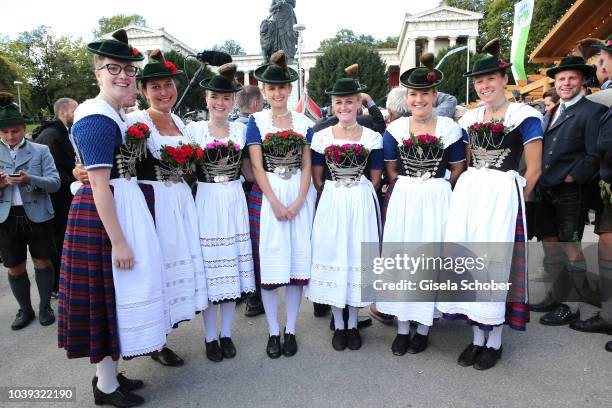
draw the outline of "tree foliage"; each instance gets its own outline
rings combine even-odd
[[[97,90],[95,77],[93,73],[91,55],[86,51],[85,44],[79,39],[75,40],[64,36],[56,38],[47,26],[39,26],[31,31],[18,34],[17,39],[13,41],[5,38],[0,44],[0,54],[6,56],[9,66],[17,67],[16,74],[25,84],[22,98],[26,111],[32,115],[51,115],[54,101],[62,97],[70,97],[80,101],[95,96]]]
[[[388,91],[388,85],[385,64],[376,51],[362,44],[340,44],[327,48],[322,56],[317,57],[315,66],[309,70],[310,77],[307,86],[309,96],[320,106],[328,105],[332,99],[324,93],[325,89],[331,87],[338,78],[344,75],[344,69],[355,63],[359,64],[359,78],[361,83],[368,86],[368,94],[378,103],[382,103]]]
[[[320,42],[318,51],[325,52],[331,48],[338,45],[354,44],[372,48],[396,48],[399,38],[390,36],[383,40],[379,40],[370,35],[360,34],[355,33],[353,30],[345,28],[339,30],[334,37],[326,39]]]
[[[449,56],[445,59],[439,68],[444,74],[444,79],[442,83],[438,88],[439,91],[455,96],[459,103],[465,103],[466,95],[466,80],[462,75],[466,72],[467,64],[467,54],[465,50]],[[445,54],[456,47],[441,49],[436,57],[436,61],[440,61]],[[477,98],[474,90],[471,86],[470,93],[470,101],[472,102]],[[475,54],[471,53],[470,58],[470,62],[474,61]]]
[[[505,60],[509,60],[511,47],[515,0],[448,0],[450,6],[483,13],[484,17],[479,26],[478,48],[482,47],[490,39],[500,37],[502,41],[502,55]],[[534,9],[528,41],[527,41],[525,66],[527,73],[537,73],[543,65],[527,63],[527,59],[531,53],[557,22],[573,4],[576,0],[535,0]]]
[[[138,14],[134,14],[128,15],[119,14],[108,17],[101,17],[98,21],[98,28],[94,30],[94,38],[98,38],[106,34],[129,25],[147,26],[147,23],[144,17]]]
[[[246,55],[246,53],[240,44],[236,41],[232,39],[227,39],[223,43],[215,45],[212,49],[218,51],[222,51],[227,53],[233,56],[239,56]]]

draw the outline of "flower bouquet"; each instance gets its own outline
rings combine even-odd
[[[268,133],[264,138],[262,145],[264,155],[267,161],[269,166],[273,168],[273,172],[282,178],[287,179],[294,175],[301,166],[301,161],[303,148],[306,144],[306,140],[304,136],[292,130],[286,130],[284,131]]]
[[[207,144],[202,152],[202,157],[198,159],[198,163],[201,167],[208,182],[225,183],[238,179],[240,169],[242,152],[240,145],[231,140],[225,141],[215,141]]]
[[[336,185],[349,187],[357,183],[363,174],[370,151],[361,144],[345,144],[341,145],[331,145],[326,147],[324,153],[327,165],[332,175],[332,179],[336,181]]]
[[[158,168],[158,179],[167,180],[176,183],[181,181],[183,175],[188,174],[192,172],[199,157],[203,157],[203,150],[196,144],[185,144],[179,143],[178,147],[163,145],[160,150],[161,158],[161,164]]]
[[[437,174],[444,155],[444,144],[440,138],[434,135],[427,134],[415,135],[411,133],[409,138],[403,140],[399,150],[400,155],[407,175],[414,177],[423,177],[428,178]]]

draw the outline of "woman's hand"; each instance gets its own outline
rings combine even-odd
[[[304,200],[298,198],[292,203],[287,207],[288,216],[288,220],[291,220],[295,218],[299,212],[304,203]]]
[[[72,173],[76,180],[79,181],[84,184],[89,184],[90,182],[88,177],[88,173],[83,164],[77,164],[73,170]]]
[[[271,203],[271,204],[275,217],[280,221],[286,221],[290,219],[288,209],[283,205],[279,202],[277,201],[273,203]]]
[[[135,262],[133,253],[126,241],[112,247],[112,252],[113,250],[114,265],[118,268],[126,270],[131,270],[134,266]]]

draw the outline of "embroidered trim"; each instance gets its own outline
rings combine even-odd
[[[247,233],[237,234],[231,237],[213,238],[204,238],[200,237],[201,246],[206,247],[211,247],[230,246],[240,242],[246,242],[250,241],[250,234],[248,231]]]

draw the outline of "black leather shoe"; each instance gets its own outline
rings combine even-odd
[[[236,356],[236,349],[231,338],[229,337],[220,337],[219,341],[221,350],[224,358],[232,358]]]
[[[144,382],[141,380],[130,379],[126,377],[120,372],[117,376],[117,380],[121,388],[127,391],[134,391],[140,389],[144,387]],[[95,389],[97,385],[98,379],[96,375],[92,380],[92,387]]]
[[[605,346],[605,350],[609,352],[612,352],[612,341],[608,341]]]
[[[397,334],[392,344],[391,349],[393,354],[397,356],[401,356],[405,354],[408,348],[410,340],[410,334]]]
[[[264,314],[265,312],[263,305],[260,299],[253,299],[253,300],[249,297],[246,302],[245,316],[248,317],[254,317],[261,314]]]
[[[268,345],[267,343],[266,352],[267,354],[270,358],[275,359],[280,357],[282,353],[281,343],[280,339],[280,335],[272,335],[274,336],[269,336]]]
[[[464,350],[461,354],[458,359],[458,364],[463,367],[467,367],[473,365],[477,357],[480,353],[483,350],[484,346],[478,346],[470,343]]]
[[[347,345],[346,330],[336,329],[333,336],[332,340],[332,344],[333,348],[337,351],[344,351]]]
[[[598,311],[594,316],[586,320],[582,321],[580,320],[570,323],[570,328],[574,330],[585,332],[597,333],[608,334],[612,334],[612,323],[610,323],[601,318]]]
[[[223,353],[220,347],[219,346],[219,342],[216,340],[214,340],[210,342],[205,342],[206,354],[207,358],[212,361],[215,362],[221,362],[223,359]]]
[[[549,312],[557,308],[561,304],[556,301],[548,294],[545,299],[538,303],[532,304],[529,305],[529,310],[535,312]]]
[[[325,304],[314,303],[313,306],[313,313],[315,317],[323,317],[327,315],[330,311],[332,306]]]
[[[478,370],[486,370],[491,368],[495,366],[496,362],[500,359],[502,354],[503,346],[500,346],[500,348],[496,349],[489,347],[485,347],[477,356],[474,363],[473,367]]]
[[[358,329],[362,329],[368,327],[372,325],[372,318],[371,318],[367,316],[358,316],[358,320],[357,327]]]
[[[417,354],[422,352],[426,350],[428,345],[428,335],[423,335],[416,333],[410,341],[407,352],[413,354]]]
[[[122,408],[133,407],[141,405],[144,403],[144,398],[129,391],[125,390],[120,387],[113,392],[108,394],[102,392],[96,386],[93,391],[94,397],[94,401],[96,405],[103,405],[107,404]]]
[[[284,356],[290,357],[296,354],[298,350],[298,347],[295,334],[289,333],[284,333],[284,340],[282,348]]]
[[[347,342],[347,347],[351,350],[358,350],[361,348],[362,344],[362,340],[359,331],[359,329],[355,328],[347,330],[347,336],[346,334]]]
[[[56,321],[53,309],[49,306],[48,306],[40,310],[39,310],[39,317],[38,315],[39,323],[43,326],[47,326],[52,324]]]
[[[153,353],[151,356],[152,359],[159,362],[165,366],[173,366],[171,367],[181,366],[184,364],[184,360],[171,350],[167,347],[163,347],[161,351]]]
[[[562,304],[555,309],[549,312],[540,318],[540,322],[542,325],[553,326],[560,326],[568,324],[579,319],[580,317],[580,312],[572,313],[568,305]]]
[[[25,312],[21,309],[19,309],[15,319],[11,325],[12,330],[19,330],[24,328],[30,324],[35,317],[35,316],[34,312],[28,312],[30,313]]]

